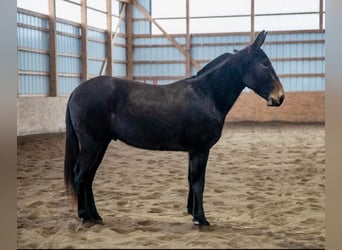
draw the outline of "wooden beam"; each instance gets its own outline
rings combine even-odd
[[[126,50],[127,70],[127,79],[129,80],[133,80],[133,25],[132,8],[132,4],[127,4],[126,11]]]
[[[112,47],[115,42],[117,36],[118,30],[120,26],[124,15],[123,14],[125,13],[125,9],[127,4],[125,3],[124,2],[120,11],[119,19],[114,32],[112,34],[112,30],[108,31],[111,35],[110,36],[111,41],[110,46]],[[107,56],[101,67],[100,74],[101,75],[103,75],[107,66],[108,62],[108,56]],[[111,61],[112,63],[112,60]]]
[[[42,76],[50,76],[50,72],[45,72],[31,71],[23,70],[19,70],[17,71],[19,75],[27,75]]]
[[[191,75],[191,43],[190,26],[190,15],[189,10],[190,12],[189,4],[189,0],[186,0],[186,74],[189,78]]]
[[[278,74],[279,78],[300,78],[304,77],[313,78],[321,78],[325,77],[325,73],[303,73],[301,74]]]
[[[252,42],[254,41],[255,25],[255,0],[251,0],[251,25],[250,40]]]
[[[187,76],[183,75],[176,76],[172,75],[174,76],[142,76],[134,77],[134,80],[140,81],[151,80],[155,80],[160,81],[158,80],[165,81],[172,81],[181,80],[187,78]]]
[[[58,91],[57,80],[57,59],[56,38],[56,15],[55,0],[49,0],[49,51],[50,83],[50,90],[49,95],[52,96],[57,96]]]
[[[323,0],[318,0],[320,1],[319,4],[319,30],[321,30],[322,32],[323,28],[323,16],[324,18],[323,13]]]
[[[134,60],[133,63],[136,64],[184,64],[185,66],[186,62],[187,61],[181,60]],[[208,61],[210,60],[206,60],[206,62]]]
[[[324,61],[325,59],[325,57],[288,57],[286,58],[270,58],[270,61],[273,62],[281,62],[290,61],[288,62],[297,61]],[[182,60],[136,60],[132,62],[135,64],[186,64],[186,61]],[[206,64],[213,60],[211,59],[202,59],[200,60],[196,60],[200,63],[204,63]],[[121,63],[125,63],[125,61],[121,61]]]
[[[322,39],[320,40],[293,40],[273,41],[266,42],[263,44],[268,45],[272,45],[293,44],[321,44],[325,42],[326,41]],[[223,46],[223,47],[230,46],[248,46],[249,42],[227,42],[223,43],[191,43],[191,47],[205,47],[203,46],[210,47],[216,47]],[[155,44],[149,45],[145,44],[143,45],[133,45],[133,48],[166,48],[171,47],[174,45],[166,44]],[[182,45],[186,46],[186,43]],[[154,37],[156,36],[151,36]]]
[[[107,74],[110,76],[114,75],[113,74],[113,63],[112,65],[113,59],[113,52],[112,29],[112,0],[106,0],[106,4],[107,12],[106,16],[107,18],[107,45],[107,56],[106,58],[109,63],[107,63]]]
[[[81,80],[85,82],[88,78],[88,49],[87,20],[87,0],[82,0],[81,3],[81,62],[82,66],[81,71]]]
[[[176,76],[172,75],[173,76],[144,76],[134,77],[134,80],[142,81],[147,80],[155,80],[153,79],[161,80],[172,81],[184,79],[187,77],[183,75]],[[305,77],[312,78],[321,78],[325,77],[325,74],[323,73],[305,73],[301,74],[280,74],[278,75],[280,79],[285,78],[301,78]]]
[[[135,0],[132,0],[133,3],[138,10],[152,23],[156,26],[171,43],[186,57],[187,55],[187,53],[185,49],[180,45],[178,43],[175,39],[171,36],[157,23],[143,6]],[[190,61],[192,65],[194,65],[197,70],[199,70],[202,68],[200,64],[196,61],[191,58],[190,57]]]

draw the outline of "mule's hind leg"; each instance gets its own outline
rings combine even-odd
[[[75,172],[75,179],[74,179],[77,198],[78,198],[78,216],[84,220],[84,222],[90,221],[91,222],[95,222],[100,219],[95,206],[94,199],[91,186],[95,175],[96,170],[98,166],[102,159],[104,153],[103,146],[95,141],[88,138],[88,139],[81,142],[81,148],[76,165]]]
[[[104,143],[99,152],[97,156],[96,161],[94,164],[89,176],[89,181],[86,182],[86,190],[85,190],[89,208],[90,210],[91,215],[93,219],[96,224],[103,224],[102,219],[99,214],[96,207],[92,188],[92,184],[98,167],[102,161],[102,160],[107,148],[110,141],[109,141],[105,143]]]
[[[188,214],[193,215],[194,210],[194,206],[195,200],[194,198],[192,185],[191,181],[190,168],[190,163],[189,161],[188,174],[188,183],[189,187],[187,203],[187,210]]]
[[[78,157],[78,159],[76,163],[74,179],[76,196],[77,196],[78,208],[78,216],[85,221],[88,221],[92,219],[92,218],[87,202],[87,198],[85,190],[85,184],[86,186],[85,180],[87,179],[86,177],[89,173],[89,169],[92,161],[91,160],[91,156],[86,154],[85,152],[81,152]]]

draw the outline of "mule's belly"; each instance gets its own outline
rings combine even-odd
[[[115,122],[115,137],[120,140],[129,145],[145,149],[156,150],[186,151],[187,149],[184,127],[180,126],[180,122],[176,122],[169,119],[163,120],[156,118],[152,120],[141,117],[139,119],[132,117],[128,118],[122,117],[118,117]]]
[[[128,145],[143,149],[153,150],[166,151],[188,151],[188,148],[183,145],[180,143],[170,143],[170,141],[153,141],[149,138],[145,138],[145,140],[143,140],[139,141],[131,138],[117,138],[121,141],[127,144]]]
[[[222,122],[216,119],[190,119],[190,121],[186,119],[181,119],[182,115],[180,114],[177,116],[169,116],[162,119],[157,116],[151,119],[144,117],[135,118],[131,116],[130,118],[120,117],[117,118],[115,124],[115,137],[129,145],[145,149],[158,150],[183,151],[189,151],[189,149],[200,148],[209,148],[217,142],[221,134],[222,128]]]

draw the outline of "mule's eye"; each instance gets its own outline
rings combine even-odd
[[[270,67],[271,63],[269,61],[265,61],[261,63],[262,66],[266,68]]]

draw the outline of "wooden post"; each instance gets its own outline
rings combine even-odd
[[[152,23],[156,26],[171,43],[174,46],[186,57],[187,55],[186,50],[171,36],[157,23],[143,6],[135,0],[132,0],[134,5],[135,5],[140,12]],[[202,68],[201,66],[198,62],[194,60],[190,57],[190,61],[192,65],[194,65],[197,70],[199,70]]]
[[[319,4],[319,30],[322,31],[323,29],[323,0],[318,0],[320,1]]]
[[[251,26],[250,41],[253,42],[254,38],[255,34],[254,36],[255,30],[255,0],[251,0]]]
[[[107,0],[107,7],[106,5],[107,11],[107,62],[107,73],[109,76],[113,76],[113,51],[112,32],[112,0]]]
[[[87,22],[87,0],[82,0],[81,3],[81,62],[82,66],[81,73],[81,80],[85,82],[88,78],[88,49]]]
[[[49,95],[52,96],[57,96],[58,92],[57,83],[57,58],[56,37],[56,15],[55,0],[49,0],[49,52],[50,82],[50,86]]]
[[[120,13],[119,19],[114,32],[112,34],[112,30],[110,30],[110,37],[111,43],[110,41],[111,47],[111,51],[113,46],[116,40],[117,35],[119,27],[120,27],[123,17],[123,15],[125,11],[126,3],[124,3],[121,8]],[[103,75],[108,64],[108,61],[109,57],[107,56],[102,64],[100,71],[100,75]],[[111,53],[111,59],[110,63],[111,65],[113,61],[113,57]]]
[[[189,4],[189,0],[186,0],[186,73],[187,77],[190,77],[191,75],[191,42],[190,27],[190,23]]]
[[[127,3],[126,10],[126,49],[127,69],[127,79],[132,80],[133,80],[133,40],[132,21],[132,5],[131,3]]]

